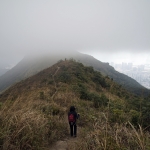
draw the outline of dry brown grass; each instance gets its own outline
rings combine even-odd
[[[31,100],[25,101],[21,96],[14,101],[7,101],[3,106],[0,111],[0,120],[1,124],[0,135],[0,141],[2,144],[1,149],[7,150],[8,149],[13,150],[36,149],[47,149],[50,145],[56,141],[61,139],[65,139],[68,135],[68,124],[66,118],[67,112],[70,104],[77,106],[79,113],[80,111],[81,118],[78,122],[78,126],[80,130],[79,135],[76,141],[74,141],[68,145],[69,150],[127,150],[125,149],[134,150],[146,150],[150,149],[150,134],[144,131],[140,125],[138,130],[134,128],[134,127],[130,122],[126,124],[111,124],[108,117],[109,117],[107,112],[103,112],[99,109],[92,108],[92,103],[88,101],[82,101],[79,103],[77,98],[72,93],[68,92],[69,93],[57,93],[54,100],[48,99],[43,100],[37,99],[37,100],[29,95],[28,98]],[[74,97],[71,102],[70,99],[71,97]],[[62,95],[63,99],[60,99]]]
[[[13,102],[9,101],[6,102],[3,106],[0,112],[1,127],[0,134],[0,141],[2,144],[1,149],[8,150],[12,150],[39,149],[43,149],[47,147],[50,143],[52,143],[57,140],[65,137],[68,132],[67,127],[66,129],[67,125],[64,121],[64,118],[65,110],[61,108],[55,104],[50,104],[50,103],[38,100],[36,101],[26,101],[26,103],[20,99],[18,98],[17,100]],[[43,112],[43,108],[46,106],[49,108],[48,113]]]
[[[150,148],[150,143],[149,145],[150,139],[150,135],[148,132],[144,132],[142,128],[140,126],[139,130],[135,129],[133,125],[130,123],[122,125],[117,124],[111,125],[108,122],[102,121],[93,122],[93,128],[89,129],[85,128],[82,129],[79,140],[75,143],[74,148],[71,148],[71,146],[70,146],[70,150],[149,150]]]

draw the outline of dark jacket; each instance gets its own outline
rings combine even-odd
[[[75,119],[75,123],[78,118],[78,115],[75,110],[75,107],[73,106],[70,107],[70,112],[68,112],[68,118],[70,114],[73,114]]]

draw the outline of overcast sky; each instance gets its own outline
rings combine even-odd
[[[150,0],[0,0],[0,63],[7,61],[13,61],[11,62],[19,61],[22,57],[28,53],[35,53],[49,51],[62,51],[66,50],[68,51],[75,50],[93,55],[96,58],[106,62],[114,61],[143,62],[150,62]]]

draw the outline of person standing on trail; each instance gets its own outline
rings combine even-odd
[[[79,117],[79,114],[76,113],[75,108],[76,107],[72,106],[70,108],[70,112],[68,112],[68,120],[70,127],[70,135],[76,137],[77,133],[77,128],[76,121]]]

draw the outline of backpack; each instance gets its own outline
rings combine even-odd
[[[74,114],[70,113],[68,117],[68,121],[71,122],[75,122],[75,119]]]

